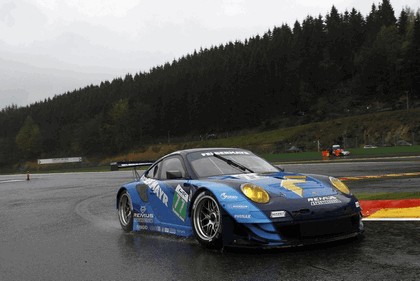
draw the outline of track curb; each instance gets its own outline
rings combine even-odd
[[[362,210],[362,214],[365,220],[391,219],[408,220],[415,220],[420,219],[420,199],[406,199],[402,200],[359,200]]]
[[[394,173],[390,174],[372,175],[363,176],[347,177],[340,177],[339,179],[343,181],[361,180],[366,179],[374,179],[392,177],[416,177],[420,176],[420,172],[411,172],[407,173]]]

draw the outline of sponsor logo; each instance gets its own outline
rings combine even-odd
[[[251,215],[249,214],[238,214],[233,216],[235,217],[233,218],[242,219],[250,219],[251,217]]]
[[[225,193],[221,193],[220,196],[221,199],[237,199],[238,197],[239,196],[233,195],[229,195]]]
[[[185,221],[186,216],[187,204],[188,200],[189,202],[189,196],[185,191],[179,184],[175,189],[175,193],[173,198],[172,207],[172,211],[183,221]]]
[[[355,207],[358,208],[360,208],[360,204],[357,200],[355,203]]]
[[[244,151],[214,151],[216,152],[211,152],[201,153],[202,156],[206,156],[221,155],[249,155],[249,153]]]
[[[154,223],[153,218],[136,218],[136,221],[140,222],[138,223],[147,224],[152,224]]]
[[[257,180],[262,178],[262,177],[256,174],[238,174],[233,176],[235,176],[235,177],[248,180],[250,181],[253,180]]]
[[[154,218],[154,215],[149,213],[134,213],[134,218]]]
[[[189,197],[189,196],[185,191],[180,185],[178,185],[175,190],[177,194],[181,196],[184,201],[188,201]]]
[[[281,218],[286,216],[286,211],[272,211],[270,215],[271,218]]]
[[[334,196],[324,196],[322,197],[318,197],[308,198],[308,202],[309,202],[311,206],[324,205],[333,204],[337,204],[342,202]]]
[[[150,230],[159,232],[164,233],[172,234],[176,234],[176,231],[178,231],[174,228],[170,228],[158,226],[152,226],[151,225]]]
[[[150,226],[150,230],[154,231],[161,232],[161,229],[163,229],[159,226]]]
[[[147,178],[143,176],[141,179],[152,191],[161,201],[164,205],[168,207],[168,197],[159,185],[158,181],[157,181],[153,179]]]
[[[163,227],[162,230],[162,232],[172,234],[176,234],[176,229],[172,228]]]
[[[246,209],[249,207],[246,205],[231,205],[230,207],[233,209]]]
[[[134,213],[134,218],[140,223],[144,223],[142,224],[149,223],[153,223],[154,218],[154,214],[152,213],[146,213],[146,206],[141,206],[140,208],[140,212],[142,213]]]
[[[148,226],[146,225],[139,224],[139,229],[142,230],[148,230]]]

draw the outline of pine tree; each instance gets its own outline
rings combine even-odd
[[[415,19],[414,24],[413,32],[411,41],[409,46],[406,60],[408,68],[408,76],[411,83],[411,91],[414,97],[420,98],[420,13],[418,12]]]
[[[395,25],[396,24],[396,20],[393,8],[392,7],[389,0],[383,0],[382,4],[379,5],[378,12],[379,16],[380,24],[386,26],[386,27]]]
[[[405,36],[407,32],[408,22],[408,16],[407,12],[403,9],[400,14],[400,16],[398,20],[397,25],[399,33],[401,36]]]

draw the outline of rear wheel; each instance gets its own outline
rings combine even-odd
[[[121,195],[119,200],[118,209],[118,213],[119,221],[123,230],[127,232],[131,231],[133,227],[133,210],[131,198],[128,192],[124,191]]]
[[[192,210],[192,214],[193,228],[196,239],[204,246],[208,248],[221,248],[223,244],[222,241],[222,220],[221,209],[219,204],[213,195],[208,191],[204,191],[198,195],[194,203]]]

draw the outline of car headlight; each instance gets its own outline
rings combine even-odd
[[[340,180],[336,178],[333,177],[329,177],[330,181],[334,187],[343,193],[347,194],[351,194],[351,193],[348,187]]]
[[[251,200],[257,203],[268,203],[270,199],[270,198],[267,192],[261,187],[253,184],[247,183],[241,186],[242,191],[245,195],[247,197]]]

